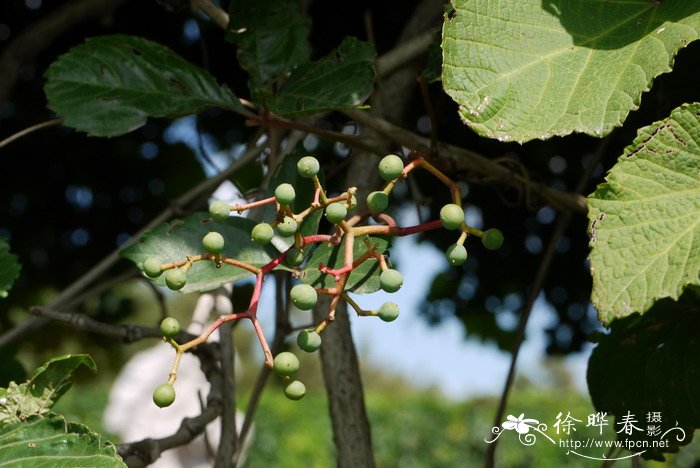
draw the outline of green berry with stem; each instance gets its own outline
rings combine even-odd
[[[459,244],[454,244],[448,248],[446,252],[446,256],[450,264],[454,266],[458,266],[464,264],[467,259],[467,253],[466,249],[463,245]]]
[[[367,200],[367,204],[369,209],[374,213],[378,213],[383,211],[387,208],[389,199],[387,194],[382,191],[374,191],[368,195]]]
[[[296,355],[290,352],[280,352],[274,359],[273,362],[273,371],[278,375],[283,377],[286,376],[290,376],[297,372],[299,368],[299,361]]]
[[[280,205],[291,205],[295,198],[295,189],[291,184],[287,183],[283,183],[278,186],[275,190],[275,197],[277,201]]]
[[[390,181],[398,178],[401,174],[404,168],[404,164],[401,158],[396,155],[391,154],[384,157],[380,162],[378,167],[380,176],[386,181]]]
[[[300,175],[305,178],[311,178],[317,175],[320,169],[320,165],[318,160],[312,156],[307,156],[300,159],[297,164],[297,170]]]
[[[153,395],[153,400],[156,405],[161,408],[169,406],[174,402],[175,398],[175,391],[173,385],[165,383],[160,385],[154,390]]]
[[[180,330],[180,325],[177,319],[171,317],[167,317],[160,323],[160,331],[162,336],[166,338],[175,338],[179,334]]]
[[[287,263],[291,266],[294,267],[298,266],[302,264],[305,258],[305,254],[302,250],[295,248],[289,249],[286,259]]]
[[[265,245],[269,243],[272,238],[274,234],[273,228],[270,224],[266,223],[258,223],[252,230],[251,237],[252,241],[259,245]]]
[[[344,220],[347,215],[347,209],[346,204],[339,202],[329,204],[326,208],[325,215],[328,221],[333,224],[337,224]]]
[[[482,243],[487,249],[492,250],[498,250],[502,246],[503,240],[503,234],[498,228],[492,228],[485,231],[482,239]]]
[[[395,320],[399,314],[399,307],[396,303],[392,302],[386,302],[379,308],[378,315],[380,319],[386,322],[390,322]]]
[[[224,246],[224,238],[220,233],[216,232],[210,232],[203,237],[202,243],[205,250],[210,253],[216,255],[220,253]]]
[[[298,380],[294,380],[286,385],[284,391],[286,397],[294,401],[299,400],[305,396],[306,392],[306,388],[304,384]]]
[[[165,275],[165,281],[168,288],[175,291],[182,289],[185,285],[187,280],[187,276],[185,272],[178,268],[173,268],[175,269],[168,270]]]
[[[276,227],[279,234],[283,237],[288,237],[293,235],[297,230],[298,225],[296,221],[292,218],[288,216],[285,216],[282,222],[278,223]]]
[[[440,219],[442,224],[446,229],[450,230],[454,230],[459,228],[464,222],[464,213],[463,208],[455,204],[446,204],[440,211]]]
[[[387,292],[392,293],[398,291],[401,287],[403,283],[403,278],[400,272],[394,269],[385,269],[380,275],[380,285],[381,289]]]
[[[216,221],[223,222],[228,218],[231,210],[229,204],[220,200],[212,202],[209,208],[209,211],[212,217]]]
[[[295,307],[302,310],[310,310],[315,306],[318,298],[316,290],[312,286],[305,284],[298,284],[293,287],[290,292],[290,298]]]
[[[158,259],[153,257],[148,257],[145,261],[143,265],[143,270],[146,275],[150,278],[156,278],[160,276],[162,272],[161,267],[161,263]]]
[[[322,343],[321,335],[313,329],[308,330],[303,330],[298,334],[297,339],[297,343],[301,350],[311,353],[319,349]]]

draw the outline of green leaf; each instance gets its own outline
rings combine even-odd
[[[655,76],[670,71],[675,53],[698,38],[700,27],[700,10],[698,2],[682,1],[520,0],[453,0],[455,12],[446,16],[443,32],[444,65],[442,78],[445,90],[459,105],[459,112],[464,122],[481,135],[502,140],[519,142],[578,132],[601,137],[623,123],[629,112],[639,106],[642,92],[648,90]]]
[[[336,269],[344,267],[344,247],[345,237],[342,244],[334,246],[329,243],[324,243],[318,246],[307,261],[306,266],[301,272],[299,278],[303,283],[311,285],[317,288],[332,288],[337,284],[332,276],[320,272],[318,268],[320,264]],[[346,284],[346,290],[357,294],[368,294],[380,290],[379,276],[381,272],[377,260],[371,259],[365,261],[352,271]],[[384,253],[388,247],[389,242],[385,239],[380,237],[370,237],[362,236],[354,239],[354,259],[358,258],[368,251],[364,239],[368,239],[370,243],[378,253]]]
[[[441,38],[439,37],[429,46],[427,61],[425,69],[422,71],[422,75],[428,83],[433,83],[441,80],[442,64],[442,59]]]
[[[259,92],[255,100],[277,115],[290,118],[294,118],[325,111],[360,107],[372,92],[375,74],[373,64],[376,53],[371,43],[363,42],[347,36],[340,46],[327,56],[316,62],[311,62],[300,65],[292,73],[276,95]]]
[[[657,299],[667,297],[677,299],[687,284],[700,284],[700,104],[695,103],[675,109],[669,118],[641,129],[632,144],[627,147],[602,184],[588,198],[591,247],[590,261],[593,278],[592,300],[603,322],[608,323],[613,319],[637,312],[644,313]]]
[[[0,298],[6,298],[14,282],[19,275],[21,268],[16,256],[10,252],[9,246],[7,240],[4,238],[0,237]]]
[[[84,44],[75,47],[57,59],[44,74],[47,80],[45,87],[49,107],[63,118],[65,125],[95,136],[115,136],[125,134],[144,125],[148,117],[175,117],[199,112],[210,107],[218,107],[242,113],[247,113],[236,97],[228,88],[220,86],[208,72],[186,61],[166,47],[138,37],[123,35],[114,35],[87,39]]]
[[[11,381],[7,389],[0,389],[0,397],[5,399],[4,404],[0,405],[0,423],[22,420],[34,415],[40,415],[46,413],[71,386],[73,373],[82,365],[87,366],[91,371],[96,372],[96,365],[92,358],[84,353],[76,355],[64,355],[53,358],[35,371],[28,381],[19,385]]]
[[[114,445],[102,440],[101,436],[83,425],[67,423],[63,417],[54,414],[49,417],[32,417],[26,421],[0,425],[0,467],[31,467],[72,468],[77,466],[84,467],[127,467],[117,454]]]
[[[207,213],[201,212],[160,225],[144,235],[139,242],[121,251],[121,255],[137,264],[140,269],[147,258],[154,257],[160,260],[162,264],[185,260],[188,255],[197,255],[205,252],[202,246],[202,239],[209,231],[216,231],[223,235],[226,242],[221,255],[241,261],[256,267],[262,267],[276,257],[277,251],[270,245],[261,247],[251,241],[251,232],[256,223],[250,219],[234,216],[222,223],[213,221]],[[212,261],[199,261],[194,263],[187,273],[187,282],[181,292],[209,291],[227,283],[234,282],[252,275],[248,270],[225,264],[218,269]],[[152,281],[158,285],[165,286],[164,274]]]
[[[662,432],[677,424],[685,431],[685,438],[675,439],[681,433],[676,430],[668,435],[669,445],[663,452],[675,451],[680,446],[690,442],[694,429],[700,427],[700,405],[698,399],[700,392],[700,339],[697,332],[700,326],[700,296],[689,288],[677,302],[667,299],[658,302],[643,316],[636,314],[612,321],[610,334],[604,335],[590,357],[587,377],[590,395],[596,409],[615,416],[618,421],[629,412],[636,416],[637,426],[646,427],[646,415],[651,412],[660,412]],[[637,441],[650,439],[646,432],[633,431],[632,434],[617,433],[619,439]],[[653,452],[645,455],[657,459]],[[651,439],[660,440],[658,435]]]
[[[297,66],[308,61],[310,50],[307,39],[310,29],[310,19],[301,13],[299,2],[286,0],[267,0],[263,2],[255,0],[233,0],[229,7],[230,20],[226,32],[226,40],[237,45],[239,62],[252,78],[256,87],[263,87],[270,79],[284,75]]]

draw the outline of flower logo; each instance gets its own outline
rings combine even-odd
[[[524,419],[524,413],[521,413],[517,418],[512,415],[507,415],[507,421],[502,423],[502,427],[506,430],[516,430],[520,434],[527,434],[531,427],[537,427],[539,421],[535,419]]]

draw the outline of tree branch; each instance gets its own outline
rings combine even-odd
[[[192,0],[192,8],[199,10],[211,18],[217,26],[225,30],[227,28],[229,21],[229,15],[217,5],[213,4],[210,0]]]

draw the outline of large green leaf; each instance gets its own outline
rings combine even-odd
[[[316,288],[332,288],[337,284],[332,276],[321,272],[318,268],[320,264],[336,269],[344,268],[344,241],[340,245],[334,246],[327,242],[320,245],[313,251],[299,277],[303,283],[312,285]],[[378,262],[373,259],[369,259],[353,270],[348,279],[345,289],[357,294],[368,294],[380,290],[379,276],[381,272]],[[355,238],[353,257],[356,259],[368,251],[365,242],[366,236]],[[389,242],[381,237],[369,237],[370,244],[380,253],[386,252]]]
[[[661,421],[662,433],[676,424],[685,431],[685,437],[677,439],[680,431],[675,430],[667,436],[670,445],[661,448],[663,452],[674,451],[678,446],[687,444],[692,438],[694,429],[700,427],[700,339],[697,331],[700,327],[700,296],[689,288],[677,302],[666,299],[658,302],[643,317],[636,314],[612,321],[610,334],[604,335],[590,357],[587,377],[590,395],[596,409],[616,417],[618,422],[629,412],[636,416],[637,426],[647,427],[647,416],[651,411],[660,413]],[[658,435],[652,437],[645,431],[632,431],[632,435],[618,432],[618,438],[633,441],[647,440],[651,448],[651,440],[660,440]],[[644,454],[651,458],[658,458],[658,452]]]
[[[11,382],[7,389],[0,388],[0,398],[4,398],[4,404],[0,405],[0,423],[5,423],[24,420],[30,416],[45,414],[72,385],[72,374],[83,364],[96,373],[96,364],[90,356],[83,354],[77,355],[64,355],[53,358],[35,371],[27,382],[20,384]]]
[[[230,217],[224,222],[214,222],[207,213],[201,212],[160,225],[144,235],[139,242],[121,251],[122,256],[134,262],[141,268],[147,258],[154,257],[165,263],[185,260],[187,255],[195,255],[205,253],[201,243],[203,238],[209,231],[216,231],[222,234],[225,240],[225,244],[222,255],[259,267],[269,263],[278,253],[272,246],[261,247],[251,241],[251,232],[256,223],[249,219],[235,216]],[[248,277],[253,274],[244,269],[224,264],[218,269],[212,261],[196,261],[187,274],[187,283],[181,292],[205,291],[214,289],[222,285]],[[165,285],[164,274],[152,281],[159,285]]]
[[[31,417],[26,421],[0,425],[0,466],[21,468],[28,467],[64,468],[85,467],[127,467],[117,454],[114,445],[101,439],[101,436],[83,425],[67,423],[63,417],[54,414],[49,417]]]
[[[346,37],[339,47],[317,62],[311,62],[300,65],[291,74],[277,94],[258,92],[256,100],[277,115],[292,118],[330,110],[360,107],[372,92],[375,73],[373,63],[376,53],[373,45],[367,42],[363,42],[351,37]]]
[[[632,144],[627,147],[602,184],[588,198],[591,245],[590,261],[593,278],[592,300],[604,322],[636,312],[644,312],[659,298],[669,297],[677,299],[686,285],[700,283],[700,105],[696,103],[675,109],[669,118],[641,129]]]
[[[144,125],[148,117],[174,117],[198,112],[206,108],[217,107],[247,113],[236,97],[228,88],[219,85],[209,73],[183,59],[166,47],[138,37],[123,35],[113,35],[87,39],[84,44],[75,47],[57,59],[47,70],[45,90],[49,107],[63,118],[65,125],[95,136],[115,136],[127,133]]]
[[[267,0],[262,2],[257,0],[232,0],[229,7],[230,20],[226,32],[226,40],[238,45],[238,56],[241,66],[248,71],[257,87],[262,87],[271,79],[285,74],[297,66],[308,61],[310,50],[307,39],[310,29],[310,19],[301,13],[299,2],[287,0]]]
[[[673,58],[679,49],[698,38],[700,27],[700,2],[694,1],[610,0],[453,0],[455,11],[446,17],[443,32],[443,84],[446,91],[459,105],[459,112],[464,122],[481,135],[508,141],[524,141],[578,132],[599,136],[604,135],[623,122],[630,111],[638,107],[642,92],[648,90],[655,76],[670,71]]]
[[[0,237],[0,298],[4,298],[7,297],[8,293],[17,277],[18,277],[21,269],[21,266],[17,260],[17,258],[14,254],[10,253],[9,246],[5,238]]]

